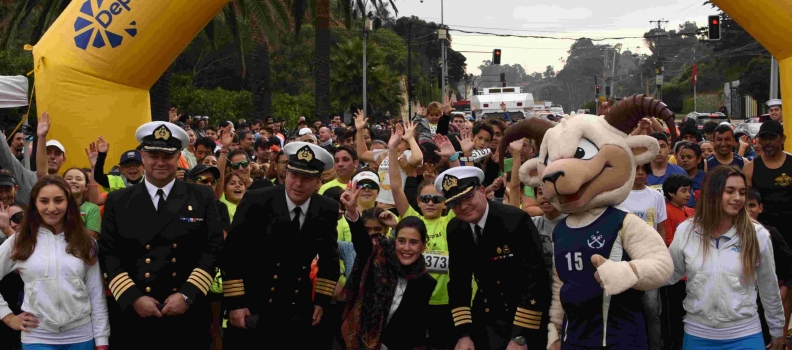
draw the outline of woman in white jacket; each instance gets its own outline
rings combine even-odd
[[[697,203],[695,216],[679,225],[669,250],[674,263],[674,272],[668,284],[677,283],[682,277],[687,276],[686,290],[687,295],[682,305],[686,311],[683,349],[757,349],[765,349],[759,317],[757,311],[757,290],[761,300],[772,338],[771,349],[780,350],[784,342],[783,334],[784,316],[776,276],[770,235],[764,227],[751,221],[745,207],[747,189],[745,177],[737,168],[722,166],[710,171],[703,186],[701,197]]]
[[[71,195],[68,184],[58,176],[45,176],[32,189],[29,208],[22,223],[21,231],[0,245],[0,277],[18,270],[24,283],[24,297],[21,314],[15,315],[11,312],[6,301],[0,297],[0,317],[4,323],[13,329],[22,331],[22,350],[82,350],[107,349],[110,334],[106,301],[97,256],[96,242],[87,234],[80,217],[79,207]]]

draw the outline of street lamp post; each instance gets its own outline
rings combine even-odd
[[[368,36],[373,24],[371,19],[366,18],[364,22],[363,35],[362,45],[363,53],[362,63],[363,67],[363,93],[362,98],[363,110],[365,116],[367,113],[367,63],[366,44]]]

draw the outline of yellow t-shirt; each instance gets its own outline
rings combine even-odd
[[[346,188],[347,184],[339,182],[337,178],[320,187],[318,194],[322,195],[328,189],[334,187],[341,187],[342,189]]]
[[[673,164],[677,165],[677,162],[674,155],[673,154],[669,156],[669,163],[671,164]]]
[[[438,282],[429,302],[430,305],[446,305],[449,301],[447,286],[449,281],[448,268],[449,258],[446,229],[449,221],[456,216],[451,210],[448,215],[439,217],[432,220],[427,219],[422,216],[410,206],[406,213],[401,218],[412,217],[410,216],[419,217],[423,221],[427,229],[428,237],[424,257],[431,276]]]

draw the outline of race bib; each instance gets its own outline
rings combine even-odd
[[[662,184],[658,185],[654,185],[650,186],[649,187],[657,191],[662,195],[664,195],[663,189],[662,188]]]
[[[448,252],[438,251],[427,251],[423,253],[423,255],[426,262],[428,272],[433,273],[440,273],[447,274],[448,272],[449,259]]]

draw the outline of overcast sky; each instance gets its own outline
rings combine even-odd
[[[560,59],[568,56],[567,52],[573,40],[495,37],[490,35],[468,34],[453,31],[454,28],[472,31],[512,34],[579,38],[640,37],[657,24],[649,24],[653,20],[668,20],[664,25],[667,30],[674,29],[686,21],[695,21],[700,28],[706,25],[707,16],[719,13],[716,9],[702,5],[703,0],[601,0],[444,0],[444,21],[452,30],[453,48],[458,51],[483,51],[487,53],[462,52],[467,58],[467,73],[480,74],[478,67],[483,60],[491,59],[493,49],[502,48],[502,64],[521,64],[527,73],[544,72],[546,66],[551,65],[558,71],[564,66]],[[400,17],[414,15],[428,21],[441,22],[441,0],[396,0]],[[635,53],[650,53],[641,38],[617,40],[607,40],[596,43],[622,44],[624,50],[628,49]]]

